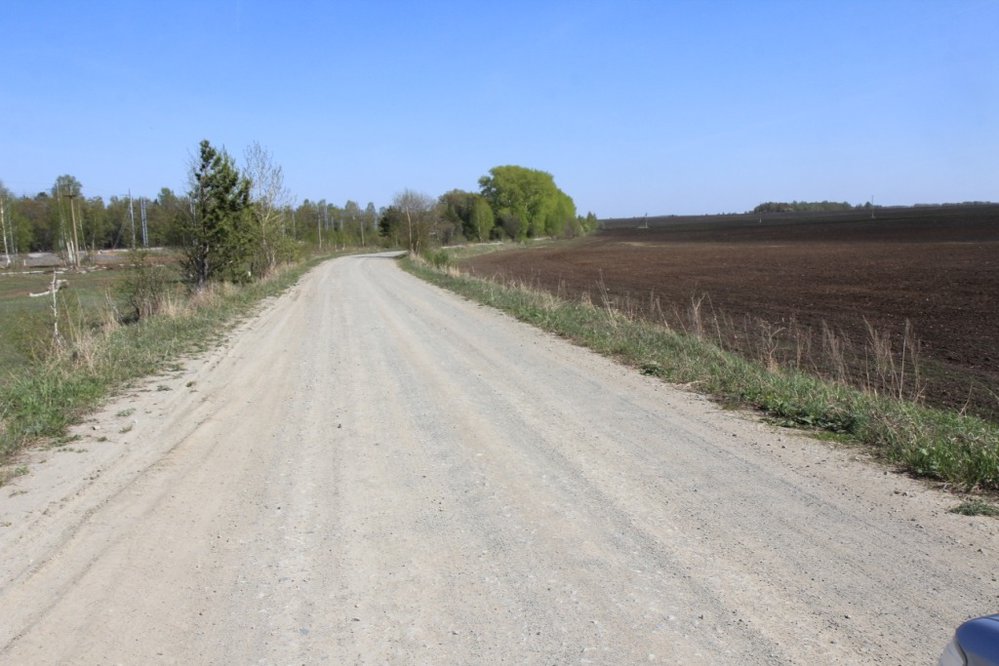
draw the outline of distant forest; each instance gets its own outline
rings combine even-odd
[[[832,212],[841,212],[853,210],[865,210],[873,208],[882,208],[869,202],[853,206],[847,202],[822,201],[818,202],[793,201],[791,202],[767,202],[759,204],[749,213],[753,214],[776,213]],[[990,206],[995,204],[988,201],[967,201],[958,203],[918,203],[911,206],[915,208],[969,206]]]
[[[202,224],[205,211],[215,211],[218,206],[200,201],[206,195],[217,195],[202,179],[217,177],[223,182],[219,200],[232,209],[224,226],[274,235],[272,239],[256,238],[257,245],[359,246],[372,245],[403,246],[418,252],[423,247],[466,241],[548,236],[565,237],[588,233],[597,227],[596,215],[578,216],[572,199],[555,185],[552,174],[517,166],[497,166],[480,179],[481,192],[450,191],[438,198],[404,189],[388,206],[378,209],[372,201],[363,206],[350,199],[340,206],[325,200],[296,202],[284,186],[281,167],[256,143],[247,150],[246,166],[239,167],[228,153],[203,142],[205,164],[191,166],[187,193],[163,187],[155,197],[123,195],[104,198],[86,195],[81,181],[69,174],[58,176],[49,190],[18,197],[0,182],[0,252],[5,257],[34,252],[60,252],[72,257],[109,249],[163,247],[187,247],[197,240],[196,227]],[[230,198],[243,199],[230,206]]]
[[[872,208],[871,202],[855,206],[847,202],[822,201],[818,202],[794,201],[790,202],[767,202],[757,205],[751,212],[755,214],[770,213],[824,212],[836,212],[853,210],[859,208]]]

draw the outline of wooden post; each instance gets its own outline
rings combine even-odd
[[[53,339],[54,343],[59,344],[61,339],[60,338],[58,325],[57,282],[57,269],[53,267],[53,272],[51,290],[52,294],[53,330]]]
[[[5,209],[6,201],[4,197],[0,196],[0,232],[3,236],[4,251],[7,267],[11,264],[9,248],[7,241],[7,233],[5,219]]]
[[[75,269],[79,269],[80,265],[78,251],[79,253],[78,228],[74,204],[77,195],[71,195],[70,197],[73,238],[73,250],[71,254],[72,259],[72,263]]]

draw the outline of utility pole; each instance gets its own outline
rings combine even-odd
[[[64,198],[61,188],[57,182],[55,190],[56,203],[59,217],[59,238],[68,252],[68,243],[66,238],[64,205]]]
[[[70,262],[74,269],[79,269],[80,265],[79,258],[78,227],[76,215],[75,199],[79,196],[75,194],[69,194],[70,204],[72,229],[72,248],[70,252]]]
[[[413,235],[412,223],[410,207],[411,206],[407,205],[405,211],[407,222],[408,231],[409,247],[409,252],[414,254]]]
[[[129,197],[129,209],[131,228],[131,247],[134,251],[136,248],[136,235],[134,213],[133,200],[129,189],[128,195]],[[192,204],[192,211],[193,209],[193,202]]]
[[[73,254],[74,262],[74,268],[79,269],[80,265],[79,253],[80,249],[78,238],[78,226],[75,202],[77,197],[74,194],[70,199],[71,217],[73,233],[73,240],[74,250]]]
[[[0,196],[0,232],[3,236],[4,252],[6,263],[5,268],[11,264],[9,248],[7,241],[7,231],[5,219],[5,215],[6,199],[2,196]]]
[[[141,226],[143,245],[144,248],[148,248],[148,235],[147,212],[147,201],[144,197],[140,199],[140,208]]]

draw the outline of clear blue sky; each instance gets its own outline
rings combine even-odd
[[[188,165],[203,137],[237,157],[255,140],[271,151],[296,199],[386,204],[405,187],[436,196],[452,188],[477,190],[477,180],[494,165],[515,164],[549,171],[581,209],[603,216],[744,211],[765,200],[840,200],[892,204],[999,199],[999,0],[772,2],[279,2],[267,1],[191,2],[6,0],[0,37],[0,180],[18,195],[47,190],[61,173],[77,176],[87,196],[154,195],[163,187],[184,191]]]

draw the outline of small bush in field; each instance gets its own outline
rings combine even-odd
[[[451,258],[445,250],[441,249],[442,250],[435,250],[427,253],[426,260],[434,267],[439,270],[446,268],[451,265]]]
[[[129,311],[125,317],[130,320],[138,321],[160,313],[169,298],[172,287],[172,281],[167,268],[163,266],[158,266],[150,262],[145,252],[136,252],[134,259],[132,273],[123,283],[122,290]]]

